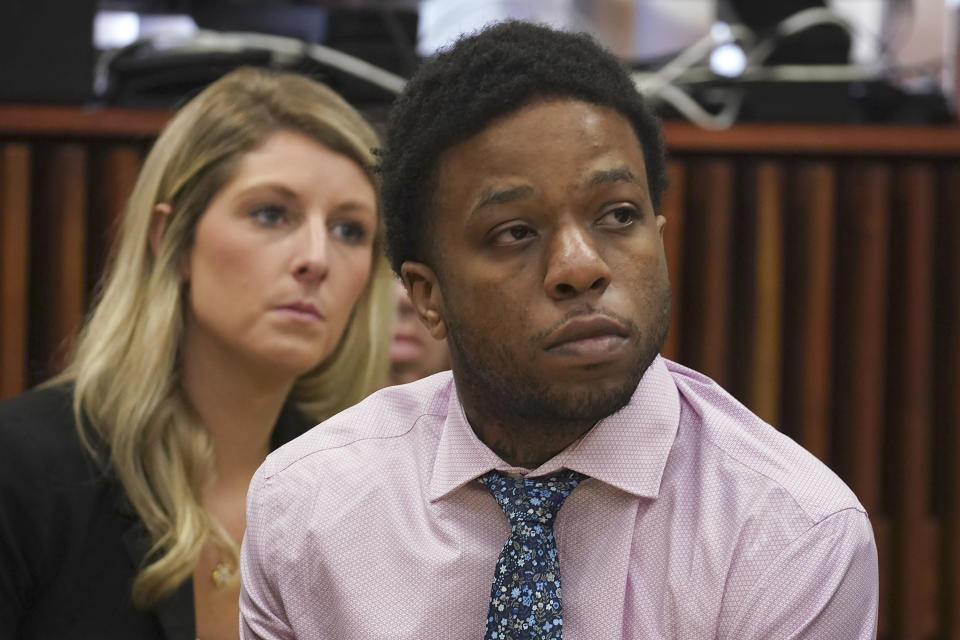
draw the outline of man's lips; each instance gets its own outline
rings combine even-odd
[[[623,324],[604,315],[594,314],[595,315],[580,316],[570,319],[548,335],[545,341],[544,349],[555,355],[569,356],[578,358],[601,359],[614,355],[625,342],[629,334],[628,330]]]

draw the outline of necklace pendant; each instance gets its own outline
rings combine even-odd
[[[217,589],[223,588],[232,576],[232,571],[230,566],[223,562],[219,562],[213,570],[211,576],[213,583]]]

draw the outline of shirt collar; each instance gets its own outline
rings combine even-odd
[[[680,411],[678,391],[662,358],[658,356],[644,374],[628,405],[599,422],[583,437],[530,473],[534,476],[546,475],[562,468],[572,469],[639,497],[656,498],[668,457],[678,430]],[[429,500],[435,501],[491,470],[522,471],[506,463],[478,439],[469,424],[454,388],[449,395],[449,404],[439,441],[429,488]]]

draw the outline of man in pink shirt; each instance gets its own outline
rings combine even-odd
[[[407,286],[420,319],[437,339],[448,339],[452,369],[411,384],[384,389],[270,455],[250,485],[242,558],[241,635],[244,639],[504,638],[752,640],[793,638],[843,640],[875,638],[877,610],[877,558],[870,521],[851,490],[818,460],[754,415],[705,376],[659,357],[668,326],[670,296],[658,206],[666,184],[660,128],[617,60],[590,39],[524,23],[504,23],[467,38],[422,66],[394,107],[383,162],[383,197],[391,261]]]

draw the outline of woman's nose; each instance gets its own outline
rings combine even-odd
[[[297,253],[295,257],[294,275],[298,280],[309,281],[321,281],[326,277],[329,267],[328,244],[329,236],[325,223],[321,221],[309,221],[303,225],[300,231],[301,236],[296,244],[297,248]]]

